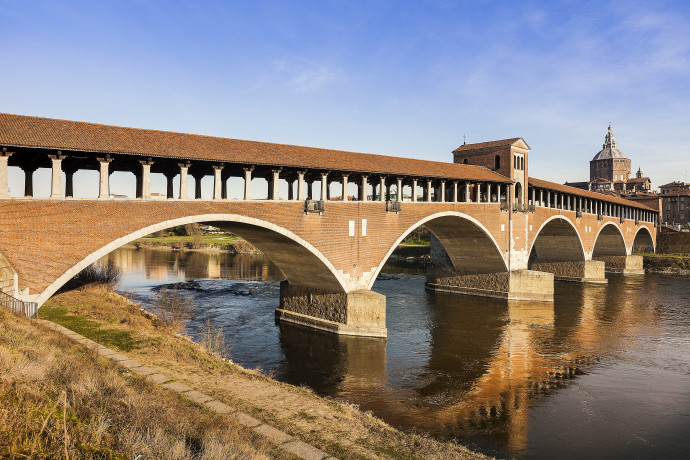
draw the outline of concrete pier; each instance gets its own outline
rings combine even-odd
[[[507,272],[480,274],[444,276],[431,270],[427,274],[427,281],[425,286],[429,291],[448,292],[487,297],[502,298],[511,300],[540,301],[552,302],[554,293],[554,275],[550,273],[528,270],[519,270]]]
[[[276,321],[294,324],[314,329],[345,335],[352,335],[374,337],[387,337],[387,332],[385,320],[386,302],[385,296],[369,290],[358,290],[347,293],[331,293],[311,288],[294,286],[287,281],[282,281],[280,291],[280,307],[276,309]]]

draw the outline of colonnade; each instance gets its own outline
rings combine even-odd
[[[537,206],[568,211],[575,211],[578,217],[583,213],[593,214],[602,217],[612,217],[621,219],[621,221],[628,219],[645,222],[654,222],[656,217],[656,213],[638,208],[615,203],[608,201],[591,198],[545,189],[533,187],[529,187],[529,196],[530,204]]]

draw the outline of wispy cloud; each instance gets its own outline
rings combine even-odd
[[[286,85],[295,93],[310,93],[317,92],[328,83],[336,80],[339,76],[337,71],[323,63],[310,62],[303,59],[296,59],[292,61],[288,61],[284,59],[277,59],[274,63],[274,69],[282,75],[287,75]]]

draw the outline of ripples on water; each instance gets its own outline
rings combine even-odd
[[[122,249],[109,256],[126,271],[120,289],[132,292],[145,308],[154,310],[152,286],[199,278],[202,291],[193,293],[197,309],[187,331],[193,337],[207,318],[224,329],[234,362],[271,373],[279,380],[313,388],[318,394],[349,400],[397,427],[428,433],[438,438],[455,440],[485,453],[502,457],[687,457],[690,447],[690,278],[662,275],[610,276],[608,285],[557,283],[555,303],[519,302],[425,292],[424,279],[415,266],[387,266],[385,272],[395,274],[393,279],[376,281],[374,290],[386,295],[388,339],[341,337],[274,323],[274,312],[279,300],[279,271],[264,257]],[[252,290],[249,296],[234,295],[236,290]]]

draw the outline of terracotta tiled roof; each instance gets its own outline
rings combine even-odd
[[[485,142],[481,143],[467,144],[462,145],[453,151],[458,151],[473,150],[485,148],[495,147],[502,146],[507,146],[511,145],[522,138],[511,138],[507,139]]]
[[[88,152],[139,155],[144,156],[232,163],[321,169],[332,171],[366,172],[393,175],[476,180],[509,183],[510,179],[482,167],[476,166],[306,147],[153,130],[141,129],[9,114],[0,114],[0,145],[19,147],[39,148]]]
[[[628,179],[627,183],[643,183],[651,180],[647,177],[643,177],[641,178],[634,178]]]
[[[656,211],[656,210],[647,206],[628,200],[623,199],[617,196],[609,196],[599,192],[588,191],[535,178],[529,177],[529,185],[540,188],[547,189],[572,195],[580,196],[627,206],[647,210]]]
[[[685,196],[690,196],[690,189],[685,188],[687,189],[680,189],[672,191],[669,192],[658,196],[662,197],[666,197]]]

